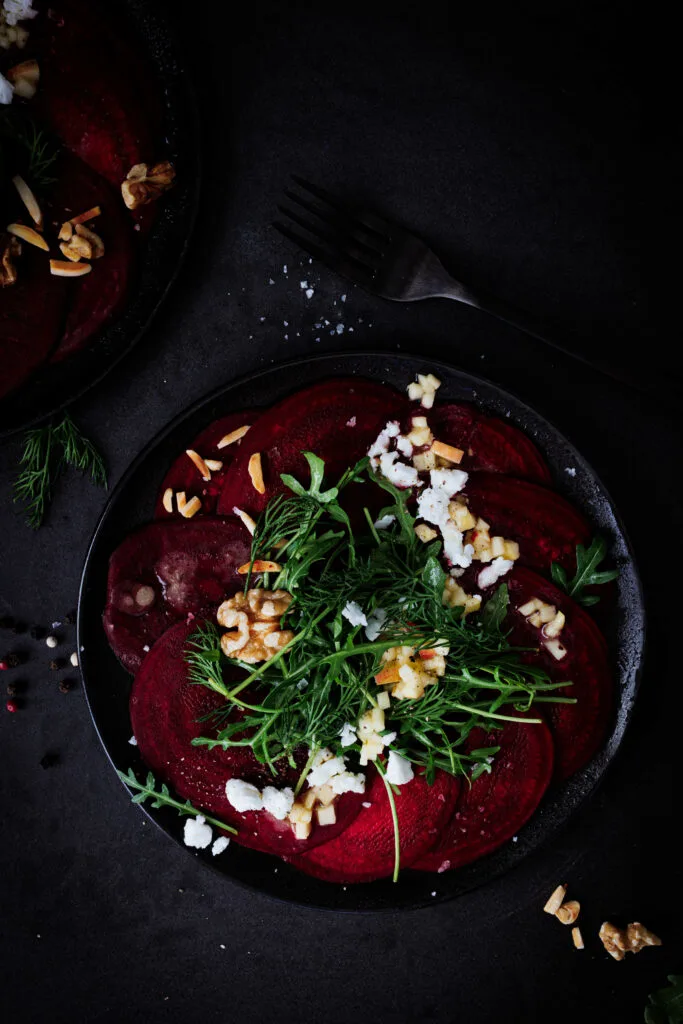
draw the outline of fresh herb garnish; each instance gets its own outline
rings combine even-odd
[[[117,769],[118,776],[129,788],[138,791],[131,799],[133,803],[141,804],[152,797],[152,807],[156,809],[166,806],[174,808],[180,816],[202,816],[208,824],[237,835],[237,829],[211,817],[197,809],[188,801],[182,803],[172,797],[166,784],[162,784],[159,790],[156,789],[156,782],[152,772],[148,772],[145,782],[139,781],[132,768],[126,774]]]
[[[27,432],[24,441],[24,448],[20,461],[21,470],[14,484],[14,500],[25,503],[27,515],[27,524],[35,530],[42,524],[57,480],[67,466],[89,474],[96,485],[106,487],[106,471],[102,457],[92,443],[82,434],[69,415],[65,414],[58,424],[51,423]]]
[[[17,166],[5,166],[4,170],[11,174],[21,172],[33,187],[39,190],[52,184],[57,180],[53,173],[55,163],[59,154],[59,146],[43,130],[39,129],[33,120],[14,111],[4,111],[0,116],[0,156],[4,158],[5,165],[16,162]],[[4,142],[12,151],[11,156],[4,157]]]
[[[668,975],[669,986],[656,991],[649,996],[649,1003],[646,1007],[644,1013],[645,1024],[683,1024],[683,975]]]
[[[613,580],[619,576],[619,570],[597,571],[597,568],[607,555],[607,544],[604,538],[600,536],[596,536],[588,548],[579,544],[576,548],[577,571],[573,579],[569,580],[566,571],[559,563],[553,562],[551,568],[552,580],[571,597],[585,607],[595,605],[600,599],[597,595],[585,593],[586,587],[604,584]]]

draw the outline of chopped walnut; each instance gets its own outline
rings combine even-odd
[[[166,191],[172,187],[175,177],[175,170],[171,162],[165,161],[152,166],[142,163],[133,166],[121,186],[122,196],[127,207],[132,210],[136,209],[140,206],[156,200]]]
[[[249,664],[256,664],[270,658],[294,637],[293,631],[279,629],[280,620],[292,602],[292,595],[283,590],[272,591],[261,589],[250,589],[247,594],[239,593],[222,603],[217,612],[217,622],[232,631],[222,635],[221,647],[226,657],[234,657]]]
[[[21,255],[21,242],[16,238],[11,235],[3,233],[0,237],[0,287],[11,285],[15,283],[17,279],[17,271],[14,263],[14,259]]]
[[[623,960],[627,952],[637,953],[647,946],[657,946],[662,945],[661,939],[638,922],[634,922],[628,925],[626,929],[620,929],[609,922],[603,922],[599,932],[599,936],[605,949],[614,959],[619,961]]]

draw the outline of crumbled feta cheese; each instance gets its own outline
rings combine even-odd
[[[298,690],[303,691],[306,689],[309,684],[309,680],[307,678],[303,678],[296,684]]]
[[[7,25],[11,26],[15,26],[19,21],[32,19],[36,17],[39,12],[32,7],[32,0],[4,0],[3,5]]]
[[[263,806],[263,801],[261,793],[256,786],[243,780],[237,778],[228,780],[225,787],[226,797],[233,807],[240,813],[251,811],[261,810]]]
[[[351,746],[357,741],[357,736],[355,728],[349,723],[345,723],[340,733],[340,741],[343,748]]]
[[[473,546],[469,544],[463,546],[463,533],[449,520],[441,527],[444,544],[444,555],[452,565],[458,566],[464,568],[469,566],[473,560],[474,550]]]
[[[230,839],[225,836],[221,836],[213,842],[211,850],[213,856],[216,856],[223,852],[230,844]]]
[[[365,776],[361,773],[355,774],[346,771],[334,776],[329,780],[329,784],[335,794],[339,795],[349,792],[353,792],[361,794],[365,792]]]
[[[428,487],[419,495],[417,506],[418,518],[422,519],[440,527],[449,521],[448,511],[449,497],[447,493],[443,490],[432,487]]]
[[[367,626],[367,619],[359,604],[349,600],[342,611],[342,616],[347,619],[352,626]]]
[[[383,738],[382,736],[385,746],[389,746],[396,738],[397,734],[396,732],[391,732],[383,734]]]
[[[565,471],[569,476],[574,477],[576,476],[576,468],[572,467],[565,467]]]
[[[411,762],[399,754],[394,751],[390,751],[386,771],[386,778],[389,783],[397,785],[403,785],[409,782],[413,779],[414,775]]]
[[[378,457],[388,452],[391,440],[400,434],[400,424],[396,421],[389,421],[370,447],[367,453],[369,457]]]
[[[14,92],[13,88],[9,81],[0,72],[0,104],[6,105],[11,103],[13,98]]]
[[[138,745],[136,737],[132,734],[128,741],[129,745],[136,746]]]
[[[411,458],[413,453],[413,446],[409,439],[400,434],[396,439],[396,446],[398,451],[406,458]]]
[[[357,417],[354,415],[347,421],[346,426],[350,428],[356,427],[357,423]]]
[[[288,787],[284,789],[280,790],[272,786],[266,786],[263,791],[262,797],[263,801],[263,809],[279,820],[284,820],[287,816],[293,805],[294,801],[294,794],[292,789]]]
[[[432,488],[443,490],[450,497],[462,490],[468,479],[468,474],[462,470],[454,469],[436,469],[430,471],[430,483]]]
[[[501,557],[497,557],[478,574],[478,584],[479,588],[484,589],[492,585],[512,568],[515,562]]]
[[[415,486],[420,482],[417,469],[404,463],[397,461],[398,457],[398,452],[390,452],[380,456],[379,462],[382,475],[397,487],[404,488]]]
[[[367,809],[373,806],[371,802],[363,802],[362,805],[362,807]]]
[[[380,634],[387,618],[387,612],[381,608],[377,608],[372,612],[368,618],[365,634],[367,639],[372,642],[376,640]]]
[[[343,757],[333,757],[312,768],[307,777],[307,781],[310,787],[323,785],[331,780],[333,776],[343,774],[347,768]]]
[[[392,514],[389,514],[382,517],[375,521],[374,525],[375,529],[379,530],[383,530],[388,529],[390,525],[396,521],[396,516]]]
[[[184,841],[187,846],[199,849],[203,849],[207,847],[211,844],[213,836],[212,830],[210,826],[206,824],[205,819],[201,814],[194,818],[189,818],[185,821],[184,830]]]

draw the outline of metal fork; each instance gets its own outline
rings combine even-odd
[[[368,291],[389,300],[407,302],[436,297],[452,299],[488,313],[540,340],[624,382],[623,375],[568,348],[554,336],[555,328],[548,320],[533,315],[491,295],[472,290],[452,277],[435,254],[422,240],[393,222],[369,210],[353,207],[319,186],[293,174],[293,180],[301,191],[285,190],[289,205],[279,205],[278,210],[288,221],[276,220],[273,226],[311,256],[318,259],[331,269]]]

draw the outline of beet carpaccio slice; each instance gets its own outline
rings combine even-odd
[[[377,770],[370,769],[362,810],[351,824],[335,839],[303,855],[286,859],[300,871],[331,882],[350,883],[367,882],[390,876],[394,868],[394,831],[390,806],[384,783]],[[460,787],[459,780],[438,770],[433,786],[428,785],[423,775],[417,774],[412,781],[400,787],[395,799],[399,823],[401,867],[408,867],[432,845],[444,825],[452,815]]]
[[[512,626],[511,643],[538,649],[525,655],[523,659],[543,666],[553,682],[572,681],[566,690],[553,691],[557,695],[576,698],[577,704],[548,704],[543,706],[555,739],[556,759],[556,774],[561,779],[567,778],[589,761],[603,743],[611,720],[614,701],[614,684],[609,662],[606,642],[600,630],[588,614],[575,602],[551,583],[532,572],[518,565],[506,579],[511,600],[506,624]],[[567,653],[559,662],[542,646],[539,628],[532,625],[516,610],[534,597],[554,606],[565,614],[566,620],[558,639]]]
[[[581,514],[568,502],[554,491],[530,482],[490,473],[477,473],[470,476],[464,489],[472,513],[489,523],[491,536],[498,535],[519,542],[521,564],[548,574],[552,562],[557,561],[573,575],[576,564],[576,545],[589,543],[591,529]]]
[[[104,628],[110,644],[124,666],[133,673],[139,669],[148,648],[174,623],[190,614],[199,615],[214,612],[220,603],[243,585],[243,578],[235,571],[250,558],[250,535],[238,520],[207,519],[201,521],[155,522],[142,527],[127,537],[111,556],[108,577],[107,602],[103,618]]]
[[[311,450],[325,461],[325,479],[328,486],[334,485],[345,470],[366,454],[368,448],[388,420],[400,418],[406,406],[406,400],[391,388],[362,378],[340,378],[317,384],[300,391],[276,405],[262,415],[246,436],[233,463],[218,505],[220,514],[230,514],[235,506],[257,517],[274,496],[288,491],[280,478],[281,473],[292,474],[307,487],[311,471],[302,453]],[[266,492],[262,496],[254,489],[248,467],[250,457],[257,452],[261,455]]]
[[[551,780],[553,769],[553,740],[546,724],[525,724],[506,722],[501,730],[488,733],[479,728],[473,729],[468,738],[467,749],[473,750],[495,746],[501,747],[493,762],[491,773],[484,773],[470,785],[463,784],[454,812],[435,846],[413,864],[414,868],[427,871],[447,870],[463,866],[493,851],[514,836],[534,813]]]
[[[202,506],[194,518],[214,514],[230,466],[239,452],[242,440],[221,448],[216,447],[222,438],[243,426],[250,426],[259,414],[255,411],[232,413],[215,421],[195,438],[188,446],[203,458],[222,461],[222,470],[211,472],[211,480],[206,482],[188,455],[183,451],[172,464],[160,487],[155,506],[154,519],[166,519],[179,516],[175,504],[173,512],[169,513],[163,505],[163,495],[169,487],[173,492],[184,491],[188,500],[195,496],[201,498]]]
[[[551,479],[549,469],[537,448],[529,438],[517,428],[498,418],[487,416],[469,405],[456,403],[437,404],[426,416],[433,434],[439,440],[462,449],[465,453],[459,467],[466,471],[485,471],[505,474],[541,483],[548,483]]]
[[[206,687],[189,682],[187,663],[185,659],[187,641],[197,624],[181,622],[170,628],[155,644],[137,675],[131,692],[130,711],[133,732],[144,763],[183,798],[239,830],[234,841],[251,848],[280,855],[298,854],[327,841],[346,828],[357,814],[364,796],[360,794],[344,794],[335,802],[336,824],[322,827],[314,820],[308,840],[297,840],[288,821],[280,821],[264,811],[238,813],[226,798],[225,785],[230,778],[236,777],[252,783],[261,789],[266,785],[295,786],[307,755],[302,749],[298,768],[293,769],[285,762],[276,778],[266,766],[258,762],[248,747],[225,749],[191,745],[197,736],[216,736],[219,726],[202,718],[224,705],[223,697]],[[232,678],[227,670],[223,677],[228,681]],[[239,678],[235,669],[232,680]]]

